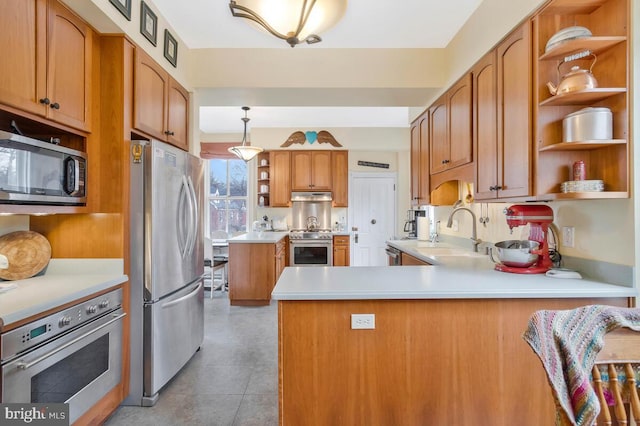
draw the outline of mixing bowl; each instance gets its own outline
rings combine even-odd
[[[539,249],[539,242],[528,240],[508,240],[496,243],[490,252],[491,258],[495,263],[500,263],[507,266],[525,268],[535,264],[538,259],[538,254],[531,252]],[[494,257],[494,250],[497,255],[497,261]]]

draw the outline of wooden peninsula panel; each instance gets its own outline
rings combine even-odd
[[[472,299],[279,301],[279,409],[281,425],[382,425],[534,426],[554,424],[555,412],[550,388],[540,361],[522,337],[532,313],[540,309],[568,309],[596,303],[627,307],[627,298],[574,298],[570,299]],[[375,314],[375,330],[352,330],[350,315],[354,313]]]
[[[276,244],[270,243],[230,243],[229,248],[229,297],[231,305],[266,305],[270,303],[271,295],[276,279]]]

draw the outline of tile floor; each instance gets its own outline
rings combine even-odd
[[[105,426],[142,426],[146,425],[161,426],[201,425],[214,426],[270,426],[278,424],[277,389],[277,305],[273,300],[270,306],[260,307],[246,307],[230,306],[226,292],[215,291],[213,300],[205,291],[205,335],[202,347],[181,371],[160,393],[159,399],[154,407],[140,407],[122,406],[106,421]]]

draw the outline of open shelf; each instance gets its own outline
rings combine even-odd
[[[594,200],[599,199],[608,199],[627,198],[629,197],[629,193],[625,191],[594,191],[592,192],[583,192],[561,193],[556,193],[542,194],[537,196],[537,201],[562,200],[579,200],[590,199]]]
[[[562,44],[557,46],[539,57],[539,61],[554,60],[560,60],[571,54],[582,51],[589,50],[596,54],[624,41],[626,41],[626,37],[622,36],[593,36],[595,37],[580,38],[568,41]]]
[[[544,101],[540,102],[539,106],[556,106],[579,105],[589,105],[616,95],[627,92],[627,88],[597,88],[593,89],[590,89],[552,96]]]
[[[539,149],[540,152],[549,151],[565,151],[588,150],[598,149],[615,145],[622,145],[626,144],[626,140],[622,139],[615,139],[611,140],[591,140],[587,141],[565,142],[545,146]]]

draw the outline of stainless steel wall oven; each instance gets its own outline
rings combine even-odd
[[[122,290],[118,289],[11,330],[2,335],[2,403],[69,403],[70,424],[75,421],[121,381],[123,321],[125,314],[122,308]]]

